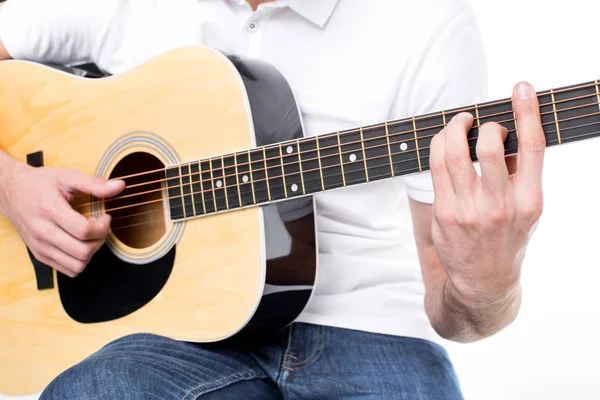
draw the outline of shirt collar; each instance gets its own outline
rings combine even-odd
[[[288,7],[306,19],[318,26],[323,28],[331,16],[339,1],[340,0],[278,0],[272,3],[265,3],[264,5],[268,7]],[[238,4],[245,3],[245,0],[229,0],[232,2]]]
[[[337,5],[340,0],[287,0],[287,5],[298,14],[318,26],[323,28],[331,16]]]

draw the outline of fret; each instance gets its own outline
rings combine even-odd
[[[265,155],[265,163],[267,167],[267,184],[269,189],[270,197],[272,201],[278,200],[286,198],[286,192],[285,183],[283,175],[283,169],[279,146],[272,146],[263,148]]]
[[[507,138],[504,143],[506,153],[511,154],[517,151],[518,146],[515,115],[513,109],[512,102],[508,100],[489,103],[479,105],[479,111],[480,123],[483,125],[490,122],[495,122],[505,127],[508,131]],[[471,149],[471,156],[472,160],[476,160],[475,148],[476,146],[476,140],[469,143]]]
[[[195,198],[196,194],[193,188],[192,175],[192,162],[189,162],[187,166],[187,178],[189,186],[189,190],[191,194],[191,199],[193,216],[196,216],[201,214],[201,210],[200,208],[198,212],[196,212],[196,202]]]
[[[321,155],[320,147],[319,143],[319,139],[317,136],[316,141],[317,157],[318,161],[318,165],[320,176],[322,190],[325,190],[325,186],[323,174],[323,169]]]
[[[323,186],[325,190],[335,189],[344,186],[344,179],[342,173],[342,167],[339,161],[341,149],[338,143],[337,135],[328,135],[317,137],[323,180]],[[348,169],[345,165],[346,175],[345,177],[347,184],[351,184],[348,178]],[[340,137],[343,144],[346,133],[341,133]],[[360,142],[356,145],[360,147]]]
[[[299,167],[301,180],[302,182],[302,190],[303,194],[306,194],[306,190],[304,182],[304,177],[303,173],[301,156],[300,149],[300,141],[299,138],[296,142],[296,147],[297,151],[296,151],[298,158]]]
[[[178,166],[173,167],[166,168],[166,178],[167,190],[171,220],[179,220],[185,218],[184,214],[183,199],[181,189],[180,171]]]
[[[257,204],[256,196],[255,192],[254,179],[252,168],[252,164],[251,153],[249,149],[248,152],[248,166],[250,174],[250,183],[252,192],[253,202],[255,204]]]
[[[390,172],[393,178],[393,176],[395,176],[394,168],[394,164],[392,158],[392,152],[389,134],[389,129],[388,124],[389,123],[385,122],[385,132],[388,149],[390,168]]]
[[[339,160],[342,174],[343,186],[345,187],[347,186],[345,178],[345,174],[344,170],[342,153],[341,148],[341,144],[340,133],[338,130],[337,135],[338,146],[340,150],[339,153]]]
[[[212,173],[211,164],[210,160],[205,160],[200,162],[200,172],[201,180],[200,182],[203,194],[203,203],[206,213],[212,213],[216,212],[217,207],[216,203],[214,186],[212,184]]]
[[[369,173],[368,171],[366,155],[365,150],[365,145],[364,141],[363,128],[361,127],[359,128],[360,132],[360,137],[361,135],[360,141],[362,150],[364,167],[365,167],[365,171],[366,181],[368,182],[370,181],[369,177]]]
[[[234,165],[236,186],[238,194],[238,206],[241,207],[243,206],[242,198],[241,195],[240,178],[238,166],[238,159],[237,154],[233,154],[234,160]]]
[[[414,124],[416,128],[417,137],[418,143],[417,141],[418,154],[421,160],[420,165],[423,170],[429,169],[429,162],[431,142],[434,136],[440,132],[444,127],[444,121],[443,114],[437,113],[432,113],[415,119]],[[416,157],[415,153],[414,157]]]
[[[300,196],[304,194],[302,174],[301,173],[301,164],[299,160],[298,147],[297,143],[289,143],[285,144],[280,144],[280,152],[282,155],[282,160],[283,164],[282,168],[287,188],[286,196],[289,198]]]
[[[369,181],[374,181],[388,178],[393,176],[393,171],[391,157],[391,149],[386,129],[386,125],[376,125],[371,127],[367,127],[362,130],[363,144],[365,160],[367,171],[367,177]]]
[[[482,126],[479,113],[479,105],[477,104],[474,105],[475,113],[474,122],[473,126],[479,128]]]
[[[599,85],[598,80],[596,80],[594,85],[596,90],[597,95],[597,99],[599,111],[600,111],[600,89]]]
[[[600,135],[600,115],[597,102],[598,94],[595,85],[586,85],[586,87],[564,91],[555,92],[556,106],[561,136],[561,143],[571,142],[582,137],[590,138]],[[549,146],[556,142],[548,141]]]
[[[288,198],[287,187],[286,176],[284,168],[283,152],[281,143],[280,145],[279,143],[279,153],[281,168],[281,176],[283,181],[283,185],[284,193],[285,198]]]
[[[266,164],[264,152],[264,148],[256,150],[250,151],[250,156],[251,162],[250,166],[256,204],[262,204],[270,201],[270,195],[267,183],[266,170]]]
[[[300,141],[299,146],[299,156],[301,160],[301,165],[306,194],[315,193],[319,192],[323,190],[321,170],[321,166],[319,160],[319,156],[317,148],[318,144],[316,138],[311,138]]]
[[[182,191],[184,207],[184,215],[186,219],[197,215],[194,210],[194,205],[192,193],[189,164],[179,165],[180,173],[180,179]]]
[[[226,201],[228,210],[238,208],[240,207],[240,196],[238,183],[237,179],[235,157],[234,155],[221,156],[222,162],[223,180],[226,197]]]
[[[413,124],[413,129],[416,147],[417,156],[417,160],[419,165],[419,171],[420,171],[424,170],[422,168],[421,158],[419,148],[417,133],[416,122],[415,117],[412,118]]]
[[[361,131],[355,130],[356,131],[341,132],[340,139],[341,145],[336,150],[341,154],[342,160],[344,179],[341,178],[342,170],[341,165],[339,168],[339,185],[343,186],[344,180],[348,186],[367,182],[366,163],[364,159],[362,139]],[[336,164],[340,164],[337,160],[335,160]]]
[[[215,205],[216,211],[223,211],[229,209],[226,193],[224,188],[225,184],[223,180],[223,163],[221,158],[211,158],[210,161],[211,167],[210,171],[211,171],[212,188],[214,195]]]
[[[194,209],[195,215],[205,215],[206,213],[205,200],[200,169],[200,162],[190,162],[190,168],[192,187],[192,195],[194,202]]]
[[[546,142],[558,142],[558,135],[556,121],[557,121],[553,103],[552,92],[548,91],[538,93],[538,101],[540,105],[540,109],[542,125],[546,138]],[[514,148],[514,152],[516,152],[518,148]],[[518,143],[514,146],[518,147]],[[518,138],[518,135],[515,136]]]
[[[227,187],[227,183],[225,171],[225,167],[224,156],[221,156],[221,181],[217,181],[217,186],[222,180],[222,185],[225,195],[225,201],[227,209],[228,211],[230,208],[229,203],[229,199]]]
[[[243,207],[256,204],[252,183],[252,175],[249,161],[250,159],[250,153],[248,152],[236,153],[236,163],[237,179],[239,188],[240,200],[239,198],[240,203]]]
[[[560,129],[557,111],[555,96],[554,94],[554,90],[552,88],[551,93],[551,99],[552,103],[553,113],[555,119],[555,123],[557,136],[558,143],[561,144],[562,142],[560,133]]]
[[[412,120],[399,121],[388,123],[388,137],[391,147],[391,156],[395,175],[403,175],[420,171],[416,149],[417,141],[414,137],[413,130],[414,128]]]

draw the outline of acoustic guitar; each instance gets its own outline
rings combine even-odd
[[[106,243],[79,277],[72,279],[35,260],[8,219],[0,217],[0,394],[21,395],[41,391],[55,376],[114,339],[131,333],[146,332],[188,341],[211,342],[283,327],[292,322],[310,299],[316,275],[316,248],[314,237],[299,247],[287,232],[300,223],[314,233],[312,194],[428,171],[430,139],[455,115],[463,110],[474,114],[475,125],[468,135],[472,159],[476,162],[475,145],[480,125],[494,120],[510,130],[505,143],[506,155],[516,154],[518,129],[511,103],[508,99],[311,137],[304,137],[300,112],[291,90],[283,76],[267,63],[223,54],[205,47],[186,47],[170,51],[124,74],[100,79],[86,79],[31,62],[11,61],[0,62],[0,148],[31,166],[73,168],[90,175],[126,181],[126,191],[108,200],[79,196],[71,205],[83,215],[91,217],[110,212],[113,220]],[[539,93],[543,123],[548,146],[600,136],[600,96],[598,81]]]

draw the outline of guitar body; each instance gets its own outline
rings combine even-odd
[[[306,270],[302,279],[277,286],[269,285],[267,258],[282,257],[290,245],[283,223],[279,221],[276,206],[253,207],[177,222],[171,220],[165,190],[122,200],[121,207],[141,202],[132,218],[115,212],[108,241],[78,278],[71,279],[35,261],[9,220],[0,217],[0,394],[19,395],[39,392],[57,375],[111,341],[128,334],[147,332],[187,341],[208,342],[221,340],[256,329],[278,329],[292,322],[303,309],[310,296],[316,268]],[[16,158],[36,166],[70,168],[107,178],[132,174],[254,147],[275,140],[281,141],[302,136],[300,117],[289,86],[273,67],[258,62],[229,58],[209,48],[190,47],[171,51],[122,75],[96,80],[79,78],[32,63],[9,61],[0,63],[0,148]],[[77,199],[76,209],[86,215],[98,215],[106,209],[103,201],[87,198]],[[276,248],[270,248],[266,235],[277,240]],[[275,137],[277,132],[284,132],[289,137]]]

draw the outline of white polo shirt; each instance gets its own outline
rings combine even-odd
[[[280,0],[260,5],[255,13],[245,0],[10,0],[0,10],[0,38],[13,58],[65,64],[90,61],[111,74],[123,72],[167,50],[184,45],[202,44],[228,52],[262,59],[277,67],[289,81],[299,101],[307,135],[317,135],[482,101],[486,96],[486,70],[480,40],[469,5],[463,0]],[[407,195],[421,202],[433,202],[433,192],[430,177],[426,174],[403,179],[399,178],[323,194],[316,196],[320,251],[316,294],[298,321],[388,334],[433,339],[434,335],[424,310],[424,289],[415,243]]]

